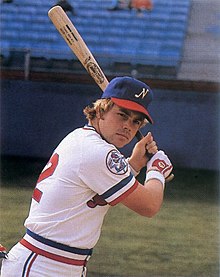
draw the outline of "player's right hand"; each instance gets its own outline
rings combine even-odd
[[[173,167],[171,162],[168,157],[164,152],[165,151],[160,150],[155,154],[153,156],[147,163],[147,172],[151,171],[152,170],[158,171],[163,174],[163,175],[166,179],[171,174]]]
[[[132,152],[132,154],[130,158],[129,157],[129,161],[131,165],[136,171],[140,171],[143,167],[145,167],[149,159],[149,155],[151,156],[157,152],[157,145],[151,133],[149,132],[148,134],[139,141],[136,144]]]

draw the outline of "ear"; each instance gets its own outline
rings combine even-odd
[[[98,107],[96,110],[96,118],[99,119],[101,118],[100,113],[100,109]]]
[[[99,119],[103,119],[104,114],[104,110],[102,108],[98,108],[96,112],[96,117]]]

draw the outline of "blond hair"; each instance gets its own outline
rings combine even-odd
[[[99,99],[95,101],[92,105],[93,106],[89,106],[85,107],[83,111],[88,121],[89,120],[93,120],[95,118],[98,111],[102,114],[105,112],[109,111],[113,106],[114,104],[110,98],[106,98],[108,99]]]

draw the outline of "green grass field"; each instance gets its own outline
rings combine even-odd
[[[89,273],[87,277],[110,276],[127,276],[144,277],[162,276],[219,277],[219,206],[218,177],[215,172],[190,170],[175,170],[175,180],[166,186],[164,202],[160,212],[154,218],[148,219],[135,214],[123,206],[119,205],[111,209],[105,219],[101,237],[96,247],[88,266]],[[28,212],[33,186],[43,166],[40,161],[18,161],[10,160],[2,163],[1,183],[1,236],[0,243],[9,248],[21,238],[25,231],[23,223]]]

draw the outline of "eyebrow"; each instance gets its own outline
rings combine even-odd
[[[133,112],[134,113],[138,113],[136,114],[134,115],[138,117],[134,118],[137,120],[144,121],[145,118],[144,117],[140,112],[131,111],[131,110],[125,108],[119,107],[119,109],[122,113],[123,112],[129,116],[131,116]]]

